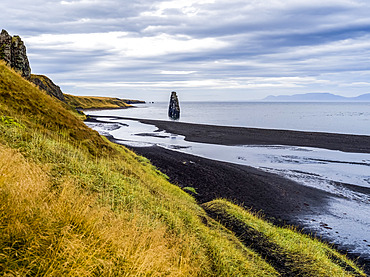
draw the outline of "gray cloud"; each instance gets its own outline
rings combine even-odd
[[[137,0],[133,1],[101,0],[30,1],[20,0],[4,0],[3,6],[5,17],[0,20],[0,27],[8,30],[12,34],[19,34],[26,43],[33,72],[47,74],[67,92],[78,94],[112,95],[122,97],[148,98],[153,100],[162,99],[161,91],[176,89],[184,92],[189,100],[205,100],[212,93],[220,98],[251,99],[261,98],[268,94],[273,94],[327,91],[350,96],[368,92],[370,46],[369,21],[370,2],[357,0],[300,1],[296,0],[264,1],[215,0],[161,1]]]

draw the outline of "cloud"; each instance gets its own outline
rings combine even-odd
[[[159,73],[169,75],[185,75],[189,74],[196,73],[196,71],[171,71],[163,70]]]
[[[366,92],[370,73],[368,62],[370,55],[370,2],[362,0],[315,0],[309,1],[287,0],[244,1],[240,0],[141,0],[129,1],[107,0],[77,0],[47,1],[3,0],[3,10],[2,27],[11,33],[20,35],[26,43],[33,72],[49,75],[64,88],[78,94],[95,93],[124,94],[127,88],[132,93],[137,92],[139,99],[143,90],[168,90],[172,87],[182,88],[190,95],[201,95],[205,90],[204,97],[208,97],[211,89],[218,95],[228,92],[242,97],[256,91],[263,97],[268,94],[326,91],[342,94],[358,94]]]
[[[82,0],[78,1],[60,1],[60,4],[63,5],[90,5],[94,4],[93,5],[101,3],[101,1],[97,0]]]

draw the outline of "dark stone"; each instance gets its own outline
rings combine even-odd
[[[24,78],[30,78],[31,74],[31,70],[27,56],[26,52],[26,48],[23,42],[19,36],[15,36],[11,37],[6,30],[3,29],[0,35],[0,58],[4,60],[7,64],[15,70],[19,72]]]
[[[54,97],[64,102],[65,102],[65,98],[59,86],[55,85],[51,79],[46,76],[42,75],[36,75],[32,74],[30,77],[30,81],[32,82],[41,89],[47,92],[49,95]]]
[[[0,59],[4,60],[9,66],[11,63],[11,51],[12,37],[8,34],[6,30],[3,29],[0,35]]]
[[[179,101],[176,92],[173,91],[171,94],[169,106],[168,116],[172,119],[176,120],[180,118],[180,110]]]

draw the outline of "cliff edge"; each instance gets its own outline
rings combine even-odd
[[[56,85],[51,79],[44,75],[39,75],[31,74],[30,79],[28,79],[32,82],[42,90],[46,91],[48,94],[64,102],[65,102],[65,98],[59,86]]]

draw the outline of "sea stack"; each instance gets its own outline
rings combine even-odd
[[[176,92],[173,91],[171,94],[169,106],[168,116],[172,119],[176,120],[179,119],[180,115],[180,110],[179,101]]]

